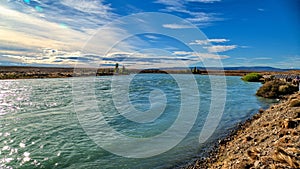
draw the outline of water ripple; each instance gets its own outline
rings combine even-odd
[[[199,133],[209,110],[211,90],[208,76],[195,76],[198,84],[200,95],[200,108],[196,123],[185,140],[172,150],[162,155],[146,159],[129,159],[116,156],[103,150],[90,140],[78,121],[73,105],[72,84],[71,79],[42,79],[20,80],[6,80],[0,81],[0,168],[35,168],[151,168],[166,168],[174,166],[183,161],[188,160],[200,151],[204,151],[205,147],[199,147],[198,142]],[[109,123],[115,130],[132,137],[150,137],[161,133],[170,127],[177,117],[180,105],[180,90],[172,77],[168,75],[142,75],[135,77],[131,83],[129,97],[135,108],[144,111],[150,108],[149,95],[153,89],[160,89],[166,94],[168,103],[165,110],[161,116],[152,122],[141,124],[130,121],[122,116],[116,109],[112,100],[111,77],[87,78],[82,78],[90,84],[81,88],[94,87],[94,93],[81,93],[83,99],[92,101],[96,99],[98,105],[97,110],[103,114],[104,118],[100,119],[96,117],[92,120],[96,123]],[[227,77],[227,99],[225,111],[220,125],[212,139],[216,139],[222,135],[224,131],[253,114],[261,107],[270,104],[263,100],[257,99],[254,94],[260,84],[243,82],[237,77]],[[81,110],[86,111],[93,111],[93,109],[82,104],[78,103]],[[102,137],[116,138],[112,133],[105,133]],[[181,79],[186,75],[178,75]]]

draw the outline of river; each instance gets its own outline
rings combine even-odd
[[[214,110],[209,107],[220,106],[213,103],[211,81],[210,76],[193,75],[139,74],[135,76],[133,75],[98,77],[94,77],[51,79],[0,80],[0,168],[133,168],[172,168],[183,164],[203,155],[218,139],[226,135],[236,124],[245,120],[255,114],[259,109],[268,107],[272,101],[256,97],[255,92],[262,85],[258,83],[249,83],[232,76],[222,77],[215,76],[216,79],[225,78],[226,85],[219,89],[225,91],[226,96],[224,104],[224,112],[218,115],[221,119],[214,121],[216,129],[213,128],[213,135],[207,139],[205,143],[199,143],[199,137],[209,112]],[[176,78],[188,84],[190,79],[194,79],[197,86],[197,91],[191,86],[181,87]],[[178,116],[182,113],[188,119],[195,116],[192,120],[186,120],[177,124]],[[134,116],[130,115],[133,108],[136,114],[147,111],[150,115]],[[167,130],[173,126],[181,124],[176,130]],[[168,131],[168,135],[163,138],[157,137]],[[121,90],[122,86],[128,85],[128,89]],[[137,143],[131,144],[130,139],[134,139]],[[182,94],[184,88],[187,92],[187,96]],[[186,105],[182,105],[183,99],[187,101]],[[148,144],[149,138],[154,142]],[[184,109],[180,106],[191,106]],[[126,105],[129,100],[130,106]],[[133,80],[128,82],[128,78]]]

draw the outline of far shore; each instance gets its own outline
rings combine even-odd
[[[26,79],[49,78],[63,78],[83,76],[102,76],[123,75],[139,73],[158,73],[181,74],[192,74],[191,70],[187,69],[147,69],[143,70],[135,69],[126,69],[126,72],[116,72],[115,68],[98,68],[100,69],[92,68],[82,68],[60,67],[38,67],[16,66],[0,66],[0,79]],[[299,70],[291,71],[293,70],[277,72],[273,71],[265,71],[243,70],[205,70],[201,69],[196,71],[198,72],[193,72],[193,74],[206,75],[214,75],[237,76],[243,76],[249,73],[253,72],[257,72],[265,75],[280,74],[299,74],[300,72]]]

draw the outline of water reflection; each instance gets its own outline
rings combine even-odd
[[[9,113],[11,114],[16,113],[21,109],[21,104],[29,101],[29,99],[31,92],[31,86],[25,86],[18,80],[1,80],[0,83],[0,116]]]

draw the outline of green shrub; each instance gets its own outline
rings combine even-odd
[[[259,82],[262,80],[260,80],[262,77],[262,75],[258,73],[250,73],[242,77],[242,80],[249,82]]]
[[[274,81],[269,81],[264,84],[259,89],[256,94],[257,96],[261,96],[267,98],[277,98],[283,95],[291,94],[298,91],[298,89],[297,87],[283,81],[279,80],[272,80]]]

